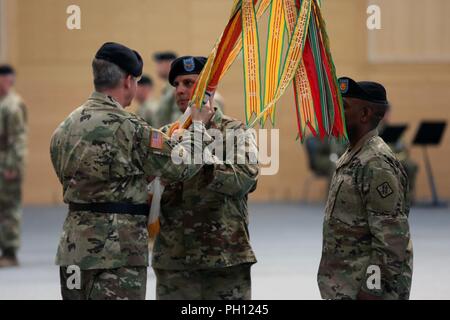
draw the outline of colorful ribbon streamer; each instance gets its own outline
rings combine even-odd
[[[331,136],[341,139],[347,139],[342,102],[328,40],[319,0],[235,0],[233,6],[229,21],[222,35],[214,46],[207,63],[197,82],[191,102],[191,106],[201,107],[216,89],[220,80],[232,65],[239,53],[243,51],[244,67],[245,109],[247,126],[253,126],[260,120],[263,127],[269,117],[274,125],[276,104],[292,81],[294,90],[298,135],[303,142],[307,128],[316,136],[324,137]],[[264,14],[270,7],[269,29],[267,41],[266,60],[263,79],[261,75],[260,45],[257,22]],[[185,117],[181,123],[173,126],[187,128],[191,122],[190,117]],[[285,37],[288,45],[283,57]]]
[[[252,0],[242,0],[242,35],[243,47],[244,81],[245,107],[245,111],[247,121],[254,115],[259,116],[261,109],[261,80],[260,63],[259,40],[255,9]]]
[[[273,0],[271,4],[271,9],[268,27],[267,48],[266,56],[265,77],[264,105],[268,105],[271,100],[275,97],[277,86],[279,82],[281,74],[281,68],[283,60],[283,52],[286,24],[283,6],[283,0]],[[273,126],[275,123],[275,113],[276,105],[274,104],[267,112],[262,119],[262,127],[270,116]]]

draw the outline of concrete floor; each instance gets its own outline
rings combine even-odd
[[[316,275],[321,253],[321,234],[323,210],[321,206],[303,206],[295,204],[250,204],[252,242],[259,261],[253,268],[253,299],[320,299],[316,283]],[[66,213],[64,206],[54,208],[26,208],[24,214],[23,237],[23,247],[20,252],[21,268],[0,270],[0,299],[60,299],[58,269],[53,263],[60,232]],[[414,244],[414,275],[411,299],[450,299],[450,210],[446,209],[435,210],[412,209],[410,220]],[[152,270],[149,268],[147,299],[155,299],[155,280]]]

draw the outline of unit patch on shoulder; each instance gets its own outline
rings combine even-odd
[[[393,190],[392,189],[388,183],[389,182],[384,182],[376,188],[379,194],[383,199],[388,197],[393,194]]]

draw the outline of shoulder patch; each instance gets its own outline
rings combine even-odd
[[[388,182],[384,182],[376,188],[379,194],[383,199],[388,197],[393,194],[393,191],[391,187]]]
[[[163,149],[163,144],[164,142],[162,133],[154,130],[151,131],[150,147],[152,148],[159,149]]]

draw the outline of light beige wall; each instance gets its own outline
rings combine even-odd
[[[118,41],[136,49],[144,55],[146,73],[154,74],[151,53],[157,50],[172,49],[181,54],[207,55],[226,24],[232,0],[172,0],[168,1],[144,0],[79,0],[75,1],[59,0],[4,0],[7,4],[8,28],[8,55],[19,71],[18,90],[26,99],[30,112],[30,152],[28,170],[25,187],[25,201],[29,204],[55,203],[61,201],[61,190],[52,170],[49,157],[49,140],[54,129],[71,110],[83,102],[92,90],[90,68],[90,62],[96,50],[104,41]],[[385,83],[394,106],[393,121],[412,123],[406,138],[410,141],[420,119],[449,118],[448,109],[450,78],[450,64],[372,64],[368,62],[367,45],[366,12],[367,2],[363,0],[324,0],[324,10],[338,74],[351,76],[357,79],[372,79]],[[288,92],[279,105],[278,121],[281,137],[280,153],[281,163],[279,175],[261,178],[257,191],[252,197],[256,200],[299,200],[303,191],[303,183],[308,175],[303,146],[295,141],[296,137],[292,93]],[[238,61],[223,80],[219,89],[226,99],[226,111],[231,115],[243,119],[242,63]],[[443,196],[450,198],[450,180],[445,178],[450,174],[446,159],[450,155],[450,150],[447,132],[442,148],[430,150],[440,190]],[[70,31],[66,29],[66,6],[77,3],[82,9],[82,30]],[[325,189],[324,181],[310,184],[311,195],[317,199]],[[420,196],[428,196],[424,170],[420,170],[418,191]],[[422,165],[420,149],[412,148],[412,156]]]
[[[6,60],[7,53],[6,50],[6,44],[7,38],[6,40],[7,31],[6,10],[6,3],[4,0],[0,0],[0,61]]]

